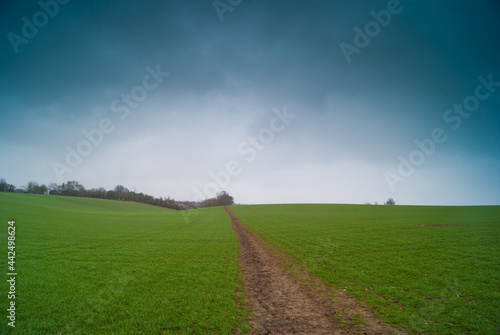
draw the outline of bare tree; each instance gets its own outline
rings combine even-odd
[[[48,191],[48,187],[44,184],[40,185],[35,187],[35,193],[38,194],[46,194]]]
[[[129,191],[128,189],[121,185],[117,185],[114,190],[114,192],[122,194],[124,193],[128,193]]]
[[[385,204],[388,205],[395,205],[395,202],[393,198],[389,198],[386,202]]]
[[[83,196],[83,192],[85,191],[85,187],[76,181],[72,180],[62,184],[61,187],[61,195],[72,196]]]
[[[33,181],[29,181],[26,187],[25,188],[27,193],[35,194],[37,193],[36,190],[39,185],[38,183]]]

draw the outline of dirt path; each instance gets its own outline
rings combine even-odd
[[[236,216],[226,207],[232,221],[232,226],[240,241],[241,253],[242,274],[245,282],[246,297],[250,302],[250,306],[254,314],[250,321],[251,327],[255,330],[254,334],[402,334],[374,317],[372,313],[342,292],[336,292],[325,286],[323,282],[297,266],[290,258],[263,240],[258,238],[241,225]]]

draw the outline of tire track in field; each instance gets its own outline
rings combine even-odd
[[[274,248],[255,236],[243,226],[229,208],[224,208],[231,218],[232,226],[238,237],[240,244],[240,258],[245,286],[246,295],[254,314],[249,321],[251,326],[254,330],[253,334],[401,334],[401,333],[374,317],[372,313],[342,292],[333,292],[325,286],[323,282],[302,270],[298,270],[286,255],[278,250],[269,251]],[[293,268],[293,276],[283,270],[284,266]]]

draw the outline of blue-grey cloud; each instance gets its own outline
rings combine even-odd
[[[57,181],[52,162],[64,163],[67,145],[74,149],[85,138],[81,131],[97,128],[103,119],[110,119],[114,128],[64,179],[77,179],[89,187],[123,185],[153,194],[188,199],[193,197],[193,188],[202,189],[231,159],[241,162],[243,169],[226,187],[243,202],[380,202],[391,195],[405,203],[463,204],[500,202],[496,174],[499,154],[497,126],[499,122],[500,90],[493,92],[455,129],[443,119],[446,111],[475,93],[480,76],[500,81],[499,48],[496,35],[500,27],[500,5],[494,0],[477,3],[446,1],[431,3],[412,1],[246,1],[219,16],[211,1],[70,1],[42,0],[43,6],[36,2],[3,2],[0,12],[0,93],[0,151],[0,175],[18,186],[32,179],[47,183]],[[401,156],[406,159],[418,148],[414,141],[430,138],[437,127],[446,131],[447,141],[436,144],[432,154],[391,192],[384,173],[397,171]],[[251,163],[237,149],[268,126],[274,110],[285,108],[297,116],[262,149]],[[121,120],[112,103],[142,84],[149,67],[171,73]],[[391,7],[399,8],[359,52],[351,54],[349,63],[339,45],[344,42],[355,46],[356,27],[362,30]],[[58,11],[30,38],[23,37],[23,24],[56,3]],[[28,42],[12,46],[12,33],[25,38]]]

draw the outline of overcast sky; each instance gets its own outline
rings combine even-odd
[[[0,11],[0,177],[19,187],[31,180],[46,184],[77,180],[87,188],[123,186],[156,196],[169,196],[179,200],[198,200],[224,188],[240,203],[381,203],[391,197],[401,204],[457,205],[500,204],[500,33],[500,3],[496,1],[312,1],[229,0],[167,1],[69,1],[41,0],[42,5],[36,1],[2,1]]]

